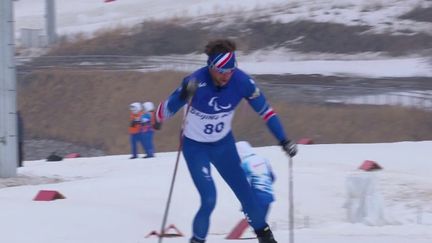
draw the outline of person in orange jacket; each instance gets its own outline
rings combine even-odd
[[[145,148],[144,143],[142,129],[142,120],[141,122],[143,112],[141,103],[137,102],[133,102],[135,103],[131,103],[129,107],[130,111],[130,115],[129,122],[130,122],[128,130],[130,135],[131,155],[130,159],[134,159],[138,157],[137,148],[137,144],[139,143],[142,145],[143,149]]]

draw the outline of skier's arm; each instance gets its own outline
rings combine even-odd
[[[267,126],[271,132],[278,141],[284,151],[291,157],[295,156],[297,152],[297,146],[293,141],[289,140],[285,133],[282,125],[276,113],[271,106],[267,103],[266,99],[254,82],[253,79],[249,78],[249,82],[244,82],[242,86],[243,97],[247,100],[255,112],[257,112],[266,123]]]
[[[257,87],[255,91],[247,100],[252,107],[261,117],[265,121],[267,126],[274,136],[278,139],[279,143],[282,147],[282,148],[290,157],[294,157],[297,153],[297,147],[296,143],[288,139],[285,133],[282,125],[276,113],[273,109],[267,102],[263,94],[262,94]]]
[[[254,93],[250,96],[246,98],[248,102],[255,112],[257,112],[260,116],[266,123],[267,126],[271,132],[274,136],[280,143],[288,140],[282,125],[279,118],[277,114],[273,109],[267,102],[265,96],[256,87]]]
[[[155,113],[156,123],[160,124],[172,116],[185,105],[188,100],[192,97],[194,93],[197,88],[197,82],[193,77],[189,76],[183,80],[180,86],[164,101],[159,104],[157,108]]]

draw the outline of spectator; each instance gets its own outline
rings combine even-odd
[[[129,109],[130,109],[129,128],[128,127],[130,137],[131,155],[130,159],[134,159],[138,157],[137,150],[137,144],[140,143],[144,150],[144,144],[142,130],[142,121],[141,123],[142,115],[142,107],[141,103],[135,102],[130,104]]]

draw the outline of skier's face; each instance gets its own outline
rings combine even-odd
[[[231,77],[235,70],[235,68],[229,69],[225,69],[209,68],[210,72],[210,73],[215,84],[217,86],[221,87],[227,84],[231,78]]]

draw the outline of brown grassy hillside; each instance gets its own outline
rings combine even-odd
[[[26,138],[48,138],[65,141],[97,148],[104,150],[109,154],[129,154],[129,143],[127,131],[128,121],[128,105],[132,102],[152,101],[156,103],[167,97],[178,84],[185,74],[178,72],[159,72],[151,73],[67,70],[58,70],[54,71],[34,71],[18,83],[18,103],[24,120]],[[432,140],[432,113],[419,110],[393,107],[363,106],[320,106],[288,103],[282,100],[274,100],[270,97],[271,102],[279,114],[290,136],[295,139],[308,137],[319,143],[374,142],[388,142],[410,140]],[[234,131],[237,138],[249,140],[254,146],[272,145],[277,143],[267,130],[262,120],[244,103],[240,103],[234,122]],[[175,151],[178,145],[178,136],[181,118],[180,113],[164,125],[162,130],[157,132],[155,139],[157,151]]]

